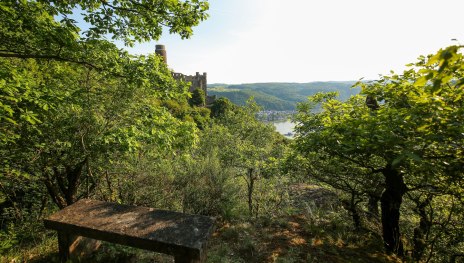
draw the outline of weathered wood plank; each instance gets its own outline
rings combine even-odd
[[[45,219],[44,223],[47,228],[57,230],[61,238],[60,251],[69,243],[65,236],[83,236],[91,238],[167,254],[175,256],[177,262],[196,262],[201,260],[204,248],[214,229],[214,220],[210,217],[198,215],[189,215],[181,213],[144,207],[123,205],[85,199],[69,206]]]

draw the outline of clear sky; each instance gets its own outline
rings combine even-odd
[[[166,44],[169,67],[178,72],[190,75],[196,72],[208,72],[208,83],[225,83],[232,84],[262,82],[300,82],[342,80],[377,79],[379,75],[388,75],[391,69],[398,73],[405,69],[404,65],[415,61],[418,56],[433,53],[439,49],[457,43],[464,44],[464,0],[214,0],[210,0],[210,17],[194,29],[194,36],[186,41],[177,36],[166,34],[158,41],[137,45],[129,50],[133,53],[143,54],[154,52],[155,44]]]

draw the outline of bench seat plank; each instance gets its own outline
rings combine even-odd
[[[93,200],[84,199],[77,202],[52,215],[44,220],[45,227],[67,234],[86,237],[172,255],[177,257],[182,256],[198,259],[202,258],[202,251],[214,229],[214,218],[198,215],[191,215],[145,207],[123,205]]]

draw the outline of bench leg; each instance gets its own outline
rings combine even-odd
[[[80,236],[72,235],[62,231],[58,231],[58,237],[59,249],[60,261],[65,262],[70,259],[74,261],[75,259],[80,260],[78,259],[88,257],[93,253],[100,247],[101,241]]]
[[[202,262],[198,259],[194,259],[188,256],[182,255],[177,256],[173,257],[175,258],[175,263],[199,263]]]
[[[58,231],[58,239],[59,251],[60,261],[62,262],[66,262],[70,257],[70,247],[75,240],[77,238],[74,236],[62,231]]]

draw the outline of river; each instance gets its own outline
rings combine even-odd
[[[282,122],[273,122],[273,124],[278,132],[282,134],[288,138],[293,138],[295,123],[294,123],[290,121],[284,121],[286,122],[280,121]]]

